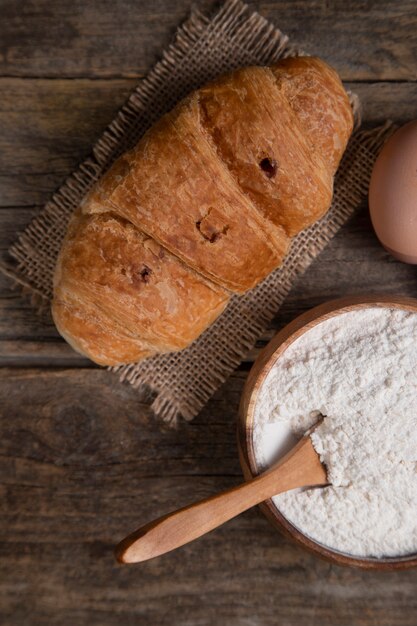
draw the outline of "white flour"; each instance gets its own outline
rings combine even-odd
[[[260,392],[255,409],[254,428],[254,451],[259,467],[265,467],[275,460],[292,441],[317,421],[317,411],[327,416],[312,436],[313,444],[327,466],[331,486],[323,489],[295,490],[272,498],[274,503],[288,520],[310,537],[324,545],[355,556],[399,556],[417,552],[417,314],[401,310],[374,307],[342,314],[325,321],[306,333],[290,346],[269,373]]]

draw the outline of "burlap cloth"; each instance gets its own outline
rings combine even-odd
[[[2,264],[2,269],[31,294],[35,305],[49,308],[52,291],[52,279],[55,262],[70,214],[91,186],[120,154],[135,143],[142,134],[164,113],[170,109],[186,94],[216,76],[232,69],[251,64],[270,64],[283,57],[300,53],[288,43],[288,38],[258,14],[250,11],[241,1],[228,0],[211,18],[194,11],[187,22],[178,30],[174,42],[163,55],[162,59],[138,86],[94,147],[91,155],[67,180],[9,250],[10,259]],[[152,408],[157,415],[173,424],[180,415],[189,421],[194,417],[252,347],[273,318],[298,275],[303,272],[355,210],[366,195],[372,166],[380,148],[393,129],[389,123],[371,131],[359,131],[358,99],[350,95],[356,121],[356,128],[336,177],[333,203],[326,216],[295,239],[282,267],[274,272],[256,288],[241,297],[233,297],[225,312],[196,342],[181,352],[157,356],[136,364],[113,369],[121,379],[128,381],[138,389],[152,394]]]

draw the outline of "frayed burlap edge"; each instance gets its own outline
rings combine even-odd
[[[91,156],[71,175],[9,250],[12,263],[2,263],[0,269],[18,284],[39,310],[48,310],[52,292],[52,277],[56,259],[69,216],[88,190],[118,156],[135,143],[147,128],[185,94],[219,73],[244,65],[272,63],[280,58],[300,53],[279,30],[238,0],[228,0],[211,19],[197,11],[193,12],[189,20],[178,29],[175,41],[163,55],[162,59],[138,86],[94,147]],[[180,353],[158,356],[139,363],[114,369],[122,380],[126,380],[142,392],[155,396],[152,405],[154,413],[173,424],[181,414],[186,419],[192,419],[243,358],[275,314],[291,287],[295,277],[302,273],[354,211],[366,192],[367,176],[356,175],[359,185],[350,179],[347,191],[348,203],[338,197],[344,170],[343,163],[336,180],[335,200],[327,216],[295,239],[283,266],[256,288],[241,298],[235,297],[217,322],[188,348]],[[388,124],[378,130],[356,133],[347,152],[353,162],[357,151],[369,165],[393,127]],[[203,43],[207,48],[203,70],[196,67],[195,49]],[[207,63],[214,54],[214,46],[230,55],[231,48],[235,57],[217,59],[209,69]],[[349,94],[357,128],[360,123],[360,105],[356,94]],[[180,76],[186,74],[186,80],[168,94],[167,87],[173,75]],[[200,376],[195,376],[196,362],[200,364]],[[245,319],[245,306],[253,312]],[[219,332],[224,344],[218,343]],[[211,358],[206,359],[211,348]]]

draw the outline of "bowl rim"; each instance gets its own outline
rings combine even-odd
[[[324,302],[298,316],[278,332],[261,352],[253,364],[245,384],[241,398],[238,417],[238,449],[240,462],[245,479],[248,480],[261,473],[256,463],[253,448],[252,427],[255,407],[259,392],[266,377],[278,359],[293,342],[316,325],[332,317],[354,310],[373,307],[392,308],[417,312],[417,299],[408,297],[370,294],[371,295],[348,296]],[[401,557],[356,557],[325,546],[307,536],[293,524],[289,522],[273,503],[271,498],[258,505],[262,511],[273,525],[285,535],[308,550],[328,561],[341,565],[374,570],[396,570],[417,567],[417,553]]]

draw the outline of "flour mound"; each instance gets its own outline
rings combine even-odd
[[[255,408],[254,431],[254,448],[256,461],[262,468],[271,464],[280,452],[316,422],[318,413],[327,417],[312,435],[313,445],[326,465],[331,486],[323,489],[297,490],[273,498],[274,503],[288,520],[313,539],[328,547],[359,557],[403,556],[417,552],[417,314],[402,310],[377,307],[342,314],[324,321],[306,333],[290,346],[272,369],[264,382]]]

